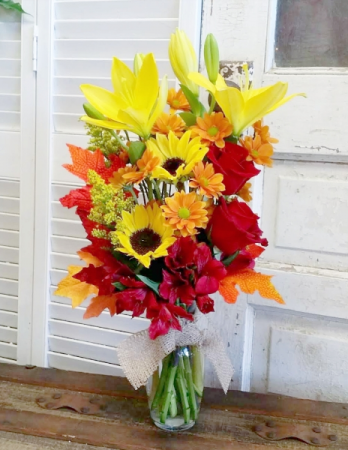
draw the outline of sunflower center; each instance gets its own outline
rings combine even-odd
[[[150,251],[155,251],[159,247],[161,243],[161,236],[148,227],[143,229],[139,230],[132,234],[130,238],[130,242],[134,250],[139,254],[144,255]]]
[[[168,171],[171,175],[175,175],[177,170],[184,162],[185,161],[180,158],[169,158],[171,159],[167,159],[163,165],[163,168]]]
[[[217,135],[219,131],[219,129],[215,126],[210,127],[207,131],[207,132],[209,135],[209,136],[213,137]]]
[[[187,208],[183,207],[178,210],[178,216],[182,219],[187,219],[189,218],[191,214],[189,209]]]

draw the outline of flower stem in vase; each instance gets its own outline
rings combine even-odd
[[[171,418],[175,418],[176,417],[178,413],[177,400],[177,396],[175,387],[173,385],[172,395],[170,403],[169,411]]]
[[[174,382],[177,370],[178,365],[175,365],[175,361],[170,360],[168,368],[168,372],[161,404],[160,419],[161,423],[165,424],[168,414],[169,407],[171,402],[174,386]]]
[[[160,378],[155,396],[151,406],[151,409],[155,409],[158,405],[160,401],[161,397],[165,384],[167,376],[168,369],[170,357],[172,355],[168,355],[163,361],[162,365],[162,369]]]
[[[204,378],[203,365],[202,356],[200,351],[197,347],[193,346],[191,349],[192,353],[192,359],[193,377],[193,381],[195,390],[198,396],[201,397],[203,396],[204,384]]]
[[[185,376],[187,384],[188,398],[192,414],[192,419],[196,421],[198,415],[197,406],[196,396],[194,387],[191,367],[191,363],[189,355],[184,355],[183,358],[185,372]]]
[[[152,377],[152,381],[151,390],[149,397],[149,402],[152,406],[157,390],[158,390],[160,380],[159,369],[157,369],[154,373]]]
[[[180,400],[182,407],[182,411],[184,418],[184,420],[186,424],[190,422],[191,412],[190,406],[188,400],[187,389],[185,384],[184,373],[184,368],[182,356],[180,356],[179,359],[178,374],[177,372],[176,382],[178,393],[179,391]]]

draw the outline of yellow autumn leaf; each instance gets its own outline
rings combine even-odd
[[[221,281],[219,291],[227,303],[235,303],[239,294],[238,290],[236,289],[236,285],[238,285],[241,291],[247,294],[254,294],[257,290],[263,298],[274,300],[281,304],[285,304],[284,300],[271,282],[272,276],[262,274],[249,269],[245,269],[229,275]]]
[[[82,260],[88,264],[94,265],[95,267],[99,267],[103,265],[103,263],[96,257],[90,253],[88,252],[82,251],[78,251],[77,253],[81,260]]]
[[[68,266],[68,275],[63,279],[59,282],[58,287],[54,294],[58,296],[67,297],[72,300],[72,307],[74,308],[80,305],[89,295],[94,294],[98,294],[99,290],[96,286],[78,280],[72,277],[84,268],[80,266]]]

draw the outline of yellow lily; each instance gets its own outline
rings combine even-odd
[[[198,63],[195,51],[188,37],[184,31],[180,30],[176,30],[171,36],[169,47],[169,59],[174,72],[179,81],[188,88],[198,97],[199,93],[199,89],[198,85],[189,79],[188,75],[192,72],[198,72]]]
[[[241,133],[255,122],[284,104],[296,96],[302,96],[306,97],[305,93],[295,94],[285,97],[288,89],[288,83],[278,82],[273,85],[257,89],[249,88],[249,77],[248,70],[244,68],[246,75],[246,82],[240,90],[236,88],[227,86],[222,76],[220,74],[215,85],[200,73],[192,73],[188,75],[190,79],[207,90],[212,93],[225,115],[233,127],[233,135],[239,137]]]
[[[158,72],[155,60],[153,54],[149,53],[144,57],[143,62],[136,76],[122,61],[115,57],[113,60],[112,72],[111,74],[114,91],[114,93],[100,87],[86,84],[80,86],[88,102],[102,114],[108,118],[105,120],[94,119],[88,116],[84,116],[80,119],[91,124],[110,129],[131,131],[146,139],[149,137],[152,128],[157,118],[162,112],[166,104],[168,89],[167,78],[163,77],[160,88],[158,81]]]

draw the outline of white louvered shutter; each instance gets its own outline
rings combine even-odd
[[[199,35],[201,0],[98,0],[54,0],[53,101],[53,130],[52,143],[53,147],[51,188],[52,192],[51,253],[51,283],[48,319],[48,366],[57,368],[113,375],[121,375],[115,347],[130,334],[148,328],[148,320],[124,314],[111,318],[107,311],[98,318],[83,321],[83,314],[88,301],[73,311],[70,300],[52,295],[57,283],[65,276],[67,265],[81,263],[75,252],[87,244],[84,231],[74,211],[63,208],[58,200],[77,184],[78,180],[61,167],[71,159],[65,143],[84,147],[87,143],[83,124],[78,121],[83,112],[82,106],[84,99],[79,89],[80,84],[89,83],[111,89],[110,75],[112,55],[119,57],[132,67],[134,54],[138,52],[155,54],[161,76],[168,74],[170,88],[176,84],[168,59],[168,46],[170,34],[179,26],[179,21],[193,40]]]

